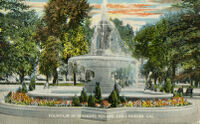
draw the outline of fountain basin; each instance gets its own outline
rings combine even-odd
[[[53,87],[49,89],[39,89],[39,88],[33,91],[28,92],[27,94],[31,97],[38,98],[61,99],[65,99],[72,100],[72,99],[75,95],[80,96],[81,92],[83,87],[79,87],[69,86],[67,87]],[[172,97],[174,95],[170,94],[164,94],[160,92],[155,92],[147,90],[141,89],[134,90],[130,88],[125,88],[121,90],[120,95],[121,96],[125,96],[126,98],[131,100],[132,99],[168,99]],[[102,94],[102,98],[104,99],[109,97],[108,96],[111,94]],[[86,94],[90,95],[89,93]]]
[[[54,120],[56,119],[60,120],[62,119],[67,122],[73,119],[75,123],[76,122],[80,122],[83,124],[88,124],[88,122],[93,123],[106,123],[104,122],[111,124],[121,124],[121,120],[125,123],[133,123],[133,122],[138,124],[142,123],[149,124],[174,124],[179,123],[190,124],[196,122],[198,118],[198,114],[197,107],[193,102],[192,104],[187,106],[173,107],[159,107],[155,108],[127,107],[115,108],[107,109],[99,108],[77,107],[58,107],[36,106],[18,105],[12,104],[8,104],[2,101],[0,101],[0,113],[6,114],[14,116],[29,117],[37,119],[50,119]]]
[[[125,68],[131,65],[132,65],[132,67],[136,64],[136,60],[130,57],[118,56],[90,56],[84,55],[86,56],[80,56],[74,57],[69,60],[69,64],[70,63],[76,62],[78,66],[80,66],[84,67],[86,71],[89,70],[93,72],[94,72],[94,76],[92,80],[86,81],[86,83],[84,83],[84,87],[87,93],[93,93],[95,89],[96,85],[96,82],[100,82],[100,86],[102,91],[102,94],[109,94],[112,92],[115,82],[112,76],[112,72],[113,72],[120,68]]]

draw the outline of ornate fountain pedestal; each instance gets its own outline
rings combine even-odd
[[[115,72],[117,69],[122,68],[126,68],[129,64],[135,65],[136,61],[136,60],[130,57],[110,56],[77,56],[79,57],[74,57],[70,59],[70,62],[75,62],[85,67],[85,71],[90,70],[94,72],[93,78],[85,83],[84,86],[84,87],[88,94],[89,93],[93,93],[95,89],[96,85],[96,82],[99,82],[100,84],[102,94],[110,94],[112,91],[114,87],[115,82],[112,72]]]

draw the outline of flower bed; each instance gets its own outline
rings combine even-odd
[[[46,99],[32,98],[27,95],[26,93],[16,92],[17,93],[13,92],[7,97],[6,98],[5,102],[7,103],[24,105],[28,105],[43,106],[55,106],[59,107],[68,106],[73,106],[71,100],[64,100]],[[135,100],[124,102],[120,104],[119,103],[119,107],[155,107],[172,106],[184,106],[190,104],[182,97],[175,96],[170,99],[161,99],[143,100]],[[94,105],[97,107],[105,108],[109,108],[111,105],[107,100],[103,100],[102,99],[101,104],[97,103]],[[88,103],[86,102],[82,102],[84,103],[80,103],[80,106],[88,106]]]
[[[11,95],[6,98],[5,102],[14,104],[29,105],[44,106],[72,106],[72,102],[71,101],[63,100],[46,99],[42,99],[36,98],[35,99],[30,97],[26,94],[21,92],[12,92]]]

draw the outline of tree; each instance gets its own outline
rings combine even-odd
[[[116,90],[113,90],[110,95],[109,98],[109,102],[111,103],[111,107],[118,107],[118,106],[120,102],[119,98],[118,98]]]
[[[112,21],[119,32],[120,35],[122,40],[127,48],[132,51],[134,48],[134,41],[133,43],[134,36],[134,32],[132,28],[129,24],[125,25],[122,24],[124,23],[120,20],[115,18],[115,19],[112,20]]]
[[[3,30],[0,26],[0,31],[1,29],[0,34],[0,77],[3,78],[8,75],[10,75],[14,72],[12,61],[12,52],[11,45],[6,39],[4,35],[4,28]]]
[[[74,96],[72,100],[72,105],[75,106],[80,106],[80,102],[78,97],[76,96]]]
[[[5,31],[4,35],[5,39],[3,44],[3,41],[1,45],[5,47],[2,51],[4,57],[3,58],[1,62],[2,65],[4,65],[1,69],[1,71],[4,76],[7,75],[12,75],[13,73],[17,73],[20,77],[20,81],[22,84],[24,80],[24,76],[30,74],[30,73],[33,68],[33,63],[36,63],[37,53],[37,49],[33,37],[35,29],[35,24],[37,23],[38,19],[38,18],[35,11],[29,10],[29,6],[25,5],[22,1],[15,0],[17,1],[7,0],[9,1],[1,0],[0,8],[6,10],[6,13],[1,12],[0,15],[0,23],[2,27]]]
[[[66,63],[68,63],[68,59],[73,56],[71,55],[69,56],[65,54],[64,55],[61,53],[66,53],[66,49],[67,51],[69,49],[67,48],[74,49],[73,51],[76,55],[82,51],[84,51],[85,45],[84,46],[85,39],[84,35],[83,28],[82,26],[85,18],[88,17],[88,13],[90,8],[89,5],[86,0],[50,0],[45,7],[44,12],[45,10],[45,14],[43,18],[43,24],[38,26],[38,29],[36,37],[41,42],[46,41],[49,36],[53,36],[59,39],[60,39],[61,47],[58,52],[62,54],[61,59]],[[57,81],[58,74],[56,69],[55,67],[54,74],[54,83],[56,79]],[[74,35],[72,39],[69,40],[66,36],[70,36],[71,34]],[[76,48],[78,43],[82,48],[78,47],[81,49]],[[73,38],[76,38],[75,42],[74,40],[73,42]]]
[[[13,34],[11,36],[14,34],[12,33],[8,33],[15,28],[12,28],[13,25],[13,27],[15,26],[14,19],[8,17],[7,15],[11,15],[9,14],[15,15],[19,15],[20,11],[27,9],[27,6],[26,6],[22,3],[18,1],[6,0],[1,0],[0,3],[0,8],[1,10],[5,10],[8,12],[6,13],[3,11],[0,12],[0,22],[1,34],[0,51],[0,75],[3,77],[10,75],[14,72],[14,68],[12,61],[13,56],[12,55],[13,51],[12,46],[10,43],[10,39],[9,35],[8,34]],[[17,19],[15,19],[17,22],[18,17]],[[13,22],[14,23],[9,23],[9,22]],[[16,10],[18,11],[15,11]]]
[[[88,51],[88,42],[87,42],[85,37],[84,35],[84,31],[82,26],[79,26],[79,27],[75,29],[71,29],[68,33],[65,34],[65,39],[63,41],[64,46],[63,47],[62,52],[62,56],[63,60],[65,60],[67,59],[67,62],[69,58],[75,56],[86,54]],[[74,64],[70,65],[72,70],[71,70],[73,74],[74,80],[74,85],[76,85],[76,74],[78,71],[77,63],[72,63]]]
[[[41,54],[39,60],[39,69],[40,73],[46,75],[46,86],[48,86],[49,82],[49,77],[53,75],[53,71],[59,66],[59,51],[60,41],[56,38],[54,36],[50,36],[47,40],[48,41],[43,42],[42,45],[42,49]]]
[[[166,60],[168,52],[167,44],[166,44],[168,24],[166,20],[165,19],[161,19],[159,22],[154,25],[148,25],[143,28],[136,36],[134,40],[135,40],[135,54],[136,54],[143,57],[148,59],[147,63],[143,66],[146,67],[143,69],[143,73],[144,71],[146,75],[145,74],[146,78],[149,74],[149,72],[152,72],[152,76],[156,85],[157,81],[157,80],[163,71],[163,70],[167,65],[165,64],[167,64]],[[147,69],[146,72],[144,69]]]
[[[57,36],[62,40],[61,36],[68,30],[66,29],[71,29],[75,28],[80,25],[81,25],[85,18],[86,17],[88,17],[88,12],[90,9],[89,5],[86,0],[50,0],[45,7],[45,15],[43,19],[47,26],[47,28],[51,36],[52,35]]]
[[[96,83],[95,94],[95,98],[98,103],[101,103],[101,96],[102,98],[101,93],[100,83],[98,82]]]
[[[30,74],[31,70],[33,69],[32,64],[33,63],[35,63],[37,58],[37,48],[34,42],[29,41],[25,41],[27,40],[21,38],[20,36],[18,40],[17,38],[14,44],[15,49],[15,53],[13,53],[15,57],[15,58],[12,59],[15,60],[16,70],[15,69],[16,73],[20,76],[20,83],[22,84],[24,81],[24,76]]]
[[[33,78],[32,77],[29,85],[29,91],[31,91],[35,90],[35,79]]]
[[[69,30],[65,35],[65,39],[63,41],[63,45],[64,45],[63,49],[62,54],[63,59],[66,59],[74,56],[86,54],[88,51],[88,42],[86,41],[86,37],[84,35],[84,31],[82,26],[80,26],[74,29]]]
[[[29,7],[22,2],[25,0],[1,0],[0,3],[0,9],[3,10],[7,10],[12,12],[16,11],[14,12],[20,12],[21,10],[25,10],[29,8]]]
[[[88,106],[91,107],[95,107],[95,97],[92,95],[90,95],[88,101]]]
[[[88,102],[88,97],[84,89],[81,91],[81,96],[79,97],[80,103],[87,102]]]
[[[138,32],[135,38],[135,48],[136,48],[134,52],[137,53],[141,57],[147,58],[148,60],[144,67],[147,71],[143,70],[147,76],[149,74],[145,72],[151,72],[156,84],[156,78],[162,78],[166,82],[167,77],[171,79],[172,83],[177,79],[176,71],[177,67],[181,68],[183,70],[182,74],[178,77],[186,78],[190,78],[189,80],[193,80],[198,83],[200,80],[198,77],[200,68],[199,59],[200,61],[200,47],[199,43],[200,26],[199,28],[200,22],[199,10],[200,3],[195,0],[183,0],[177,6],[182,9],[176,13],[170,14],[165,15],[161,20],[154,25],[146,26]],[[195,1],[197,2],[194,4]]]

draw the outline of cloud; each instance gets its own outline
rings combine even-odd
[[[147,2],[151,2],[160,3],[176,3],[182,1],[180,0],[147,0]]]
[[[127,2],[121,3],[111,3],[107,4],[107,14],[109,18],[117,18],[123,20],[124,24],[130,24],[134,29],[135,30],[139,29],[142,25],[144,25],[149,22],[154,22],[148,19],[155,19],[154,21],[160,17],[166,9],[170,7],[170,4],[167,3],[172,3],[175,1],[180,1],[178,0],[145,0],[145,2],[143,1],[135,3],[125,3]],[[91,4],[89,5],[94,8],[91,10],[89,14],[92,18],[92,25],[95,25],[101,18],[100,12],[101,4],[100,5],[98,1],[97,3]],[[27,2],[25,3],[31,6],[31,7],[41,13],[43,9],[46,4],[45,2]]]
[[[107,4],[107,8],[112,9],[120,9],[135,8],[145,8],[153,5],[149,4]],[[95,9],[100,9],[101,7],[101,5],[99,4],[91,4],[91,8],[92,7]]]
[[[132,13],[140,12],[151,11],[156,10],[154,9],[122,9],[120,10],[116,10],[108,11],[108,13],[116,14],[121,13],[121,14]]]
[[[44,8],[44,7],[46,4],[46,2],[24,2],[32,8]]]

